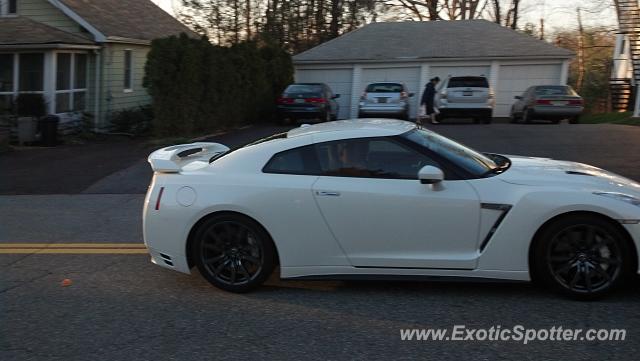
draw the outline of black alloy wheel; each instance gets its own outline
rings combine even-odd
[[[630,267],[633,263],[628,241],[622,231],[605,219],[589,215],[584,215],[562,219],[552,224],[543,231],[534,250],[534,265],[536,274],[546,283],[566,294],[579,299],[591,299],[600,297],[608,293],[616,287],[628,276],[633,273]]]
[[[196,264],[201,274],[211,283],[217,287],[231,292],[246,292],[259,286],[270,276],[276,263],[275,248],[270,238],[264,229],[251,219],[234,214],[211,217],[197,230],[193,247]]]

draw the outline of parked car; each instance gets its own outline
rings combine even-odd
[[[382,116],[396,118],[404,120],[409,120],[410,114],[410,107],[409,98],[413,97],[415,93],[410,93],[405,85],[401,83],[389,82],[380,82],[367,85],[359,103],[359,118],[374,117]]]
[[[296,83],[288,86],[282,95],[277,101],[277,115],[280,120],[286,123],[303,119],[318,119],[321,121],[331,121],[337,119],[339,112],[339,105],[336,100],[341,96],[333,93],[329,86],[323,83]]]
[[[576,93],[570,86],[560,85],[541,85],[529,87],[521,96],[515,96],[517,100],[511,109],[510,116],[512,124],[521,120],[526,123],[536,120],[550,120],[554,123],[558,123],[563,119],[569,119],[569,122],[573,124],[579,123],[580,117],[584,110],[584,102],[581,96]]]
[[[356,119],[298,127],[233,150],[220,143],[200,143],[171,146],[152,153],[148,159],[155,174],[144,201],[143,226],[145,242],[154,264],[188,274],[194,266],[213,285],[232,292],[245,292],[261,285],[278,265],[281,278],[366,278],[467,277],[527,281],[532,279],[574,297],[589,299],[607,294],[637,272],[640,241],[640,183],[586,164],[540,158],[481,153],[410,122],[386,119]]]
[[[436,96],[436,106],[439,111],[438,120],[441,121],[447,118],[471,118],[476,122],[481,122],[487,124],[491,123],[495,104],[495,96],[486,77],[482,76],[454,76],[446,79]]]

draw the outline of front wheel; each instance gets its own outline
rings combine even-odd
[[[276,263],[276,253],[275,248],[269,236],[263,228],[254,221],[244,216],[233,214],[222,215],[207,219],[197,230],[191,251],[198,269],[205,279],[218,288],[233,292],[247,292],[261,285],[271,274]]]
[[[578,215],[559,219],[544,228],[537,239],[533,249],[532,268],[534,278],[569,296],[584,300],[594,299],[605,295],[621,284],[626,277],[632,274],[634,261],[631,256],[633,252],[630,248],[627,237],[618,226],[601,217],[589,215]]]

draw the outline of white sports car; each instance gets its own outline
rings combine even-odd
[[[517,280],[537,280],[577,298],[593,298],[605,294],[639,271],[637,250],[640,245],[640,184],[590,165],[556,160],[480,153],[409,122],[380,119],[361,119],[301,126],[286,133],[278,134],[234,150],[218,143],[198,143],[173,146],[153,152],[148,159],[155,173],[146,197],[144,212],[144,238],[154,264],[189,274],[194,266],[216,287],[241,293],[259,286],[279,264],[282,279],[316,278],[345,279],[409,278],[439,276]]]

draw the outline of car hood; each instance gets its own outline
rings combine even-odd
[[[587,190],[609,191],[632,194],[638,196],[640,195],[640,184],[630,179],[596,167],[581,163],[542,158],[515,156],[507,156],[512,163],[509,169],[496,177],[503,181],[512,184],[534,186],[567,186],[573,189],[580,188]]]

